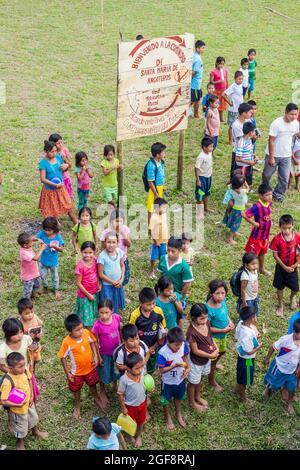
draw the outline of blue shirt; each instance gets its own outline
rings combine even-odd
[[[177,315],[178,313],[174,302],[173,301],[165,302],[161,301],[158,296],[156,299],[156,306],[160,307],[162,310],[164,314],[166,322],[167,329],[170,329],[178,326],[177,323]],[[175,291],[176,296],[176,300],[178,303],[182,297],[182,295],[176,292]]]
[[[203,70],[203,62],[201,57],[198,53],[194,52],[192,58],[192,71],[197,73],[192,77],[191,82],[191,88],[195,90],[199,90],[201,87],[202,78]]]
[[[206,302],[205,306],[206,304],[208,311],[208,320],[210,321],[211,327],[219,329],[223,329],[227,327],[229,325],[228,310],[226,302],[225,298],[219,308],[214,308],[210,307]],[[226,337],[226,333],[213,333],[213,338],[215,338],[222,339]]]
[[[149,160],[148,164],[147,165],[147,180],[150,181],[154,182],[155,186],[163,186],[165,183],[164,162],[162,159],[158,164],[153,162],[153,160]],[[155,164],[157,167],[157,172],[155,166]],[[156,178],[155,177],[155,173],[157,173]]]
[[[292,334],[294,330],[293,327],[295,321],[300,319],[300,311],[297,312],[290,318],[288,326],[288,334]]]
[[[210,104],[209,100],[212,95],[211,94],[207,94],[203,97],[202,101],[202,105],[203,107],[205,106],[206,108],[204,112],[206,118],[209,107],[210,109]]]
[[[55,159],[56,159],[56,163],[54,164],[50,164],[49,160],[45,158],[42,158],[39,163],[39,170],[45,170],[46,174],[45,173],[46,179],[52,181],[54,177],[60,179],[61,183],[63,181],[63,177],[62,172],[59,168],[64,162],[60,154],[56,154]],[[48,189],[52,190],[56,190],[56,188],[52,186],[45,184],[45,188]],[[58,180],[54,182],[58,183]]]
[[[124,253],[118,247],[116,250],[116,254],[111,256],[106,250],[103,250],[98,257],[97,264],[103,264],[103,271],[104,275],[108,277],[114,281],[120,280],[121,276],[121,261],[124,257]],[[101,282],[105,285],[112,285],[104,280]]]
[[[92,433],[90,437],[87,445],[87,449],[98,450],[119,450],[119,443],[117,435],[121,432],[121,427],[114,423],[112,423],[112,428],[111,433],[108,439],[102,439],[102,438],[95,435],[95,433]]]
[[[41,264],[45,266],[50,267],[58,266],[58,253],[57,249],[52,251],[48,246],[47,247],[43,252],[40,259]],[[37,236],[37,238],[41,240],[47,245],[52,242],[57,242],[55,243],[59,246],[63,246],[64,242],[62,238],[59,234],[54,234],[56,235],[52,238],[48,238],[48,237],[44,231],[40,231],[36,236]]]

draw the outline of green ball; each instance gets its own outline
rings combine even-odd
[[[155,387],[155,383],[153,377],[149,374],[145,374],[144,379],[144,383],[145,389],[149,392],[153,391]]]

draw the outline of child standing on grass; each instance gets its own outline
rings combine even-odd
[[[156,306],[160,307],[163,312],[166,322],[166,326],[168,330],[177,326],[183,327],[183,315],[184,309],[181,301],[182,295],[174,291],[174,286],[171,278],[166,276],[162,276],[158,281],[155,287],[155,291],[157,296],[156,301]]]
[[[245,247],[245,252],[253,252],[258,256],[259,264],[259,272],[264,275],[270,276],[272,274],[264,268],[264,259],[268,249],[270,232],[272,223],[271,219],[272,197],[272,190],[270,186],[263,183],[258,187],[259,200],[250,208],[245,211],[242,211],[242,217],[253,226],[253,229]],[[256,219],[253,222],[252,218]]]
[[[220,56],[216,60],[215,67],[210,73],[210,81],[215,87],[214,93],[219,99],[219,109],[218,107],[221,122],[225,122],[224,117],[224,112],[226,109],[226,102],[223,96],[224,91],[228,88],[228,70],[224,68],[225,62],[225,58]]]
[[[209,137],[204,137],[201,142],[202,151],[198,156],[196,160],[195,167],[195,174],[196,180],[195,195],[197,204],[204,204],[204,213],[211,213],[214,211],[208,208],[208,198],[211,194],[212,174],[213,161],[212,157],[212,153],[214,148],[214,144],[213,140]]]
[[[297,381],[300,377],[300,320],[295,320],[293,327],[293,333],[281,337],[270,347],[267,355],[264,361],[264,365],[268,366],[272,355],[275,351],[278,353],[275,359],[273,359],[265,376],[264,381],[266,387],[265,394],[269,398],[273,391],[277,391],[283,388],[287,393],[287,411],[289,415],[294,414],[293,399],[297,386]]]
[[[242,85],[243,81],[243,73],[240,71],[236,71],[234,75],[234,83],[228,88],[223,92],[222,96],[229,105],[229,110],[227,119],[228,129],[229,144],[232,145],[233,143],[232,130],[232,126],[235,121],[238,117],[238,110],[239,106],[243,103],[243,89]]]
[[[188,328],[187,333],[186,340],[190,348],[189,360],[190,370],[188,377],[187,394],[188,392],[189,403],[190,407],[197,411],[202,412],[208,408],[208,402],[204,399],[200,397],[200,387],[202,376],[209,375],[211,370],[211,360],[214,360],[218,358],[219,352],[218,348],[212,337],[210,323],[208,320],[208,310],[206,304],[194,304],[190,310],[191,322]]]
[[[298,270],[298,266],[300,262],[300,234],[294,230],[294,218],[290,215],[287,214],[280,217],[279,224],[281,232],[274,237],[271,242],[269,247],[273,254],[276,264],[273,286],[277,289],[278,306],[276,312],[278,316],[282,317],[284,312],[283,295],[285,287],[291,290],[290,299],[290,307],[292,311],[298,307],[296,296],[299,291]]]
[[[213,360],[211,364],[211,371],[208,377],[209,383],[214,389],[217,392],[223,392],[223,388],[216,382],[215,375],[217,364],[221,357],[225,354],[227,347],[226,335],[235,328],[234,323],[229,319],[226,297],[228,290],[226,283],[222,280],[214,280],[209,283],[209,293],[207,299],[206,306],[208,310],[208,318],[213,336],[214,341],[218,347],[219,353],[217,359]]]
[[[125,308],[125,301],[123,285],[125,268],[124,263],[124,254],[118,247],[118,236],[116,232],[108,232],[105,237],[105,249],[100,254],[97,259],[98,271],[98,275],[102,283],[102,288],[100,296],[101,299],[108,299],[112,301],[113,305],[113,311],[116,313]]]
[[[182,249],[181,253],[182,259],[186,260],[186,261],[190,267],[192,267],[194,263],[195,253],[194,249],[192,248],[191,244],[193,241],[192,237],[189,233],[185,232],[186,233],[183,233],[181,237],[182,243]]]
[[[248,252],[243,255],[241,272],[240,281],[241,282],[240,297],[237,303],[237,310],[240,314],[241,309],[247,306],[252,306],[254,310],[257,317],[259,313],[258,281],[258,259],[256,254],[252,252]]]
[[[23,298],[29,298],[36,295],[40,293],[41,285],[41,279],[38,266],[38,262],[43,252],[47,247],[42,241],[39,242],[40,248],[36,254],[32,248],[34,242],[36,238],[27,233],[21,233],[18,237],[17,241],[20,246],[21,277],[23,285]]]
[[[228,241],[228,245],[234,245],[237,243],[235,239],[238,233],[242,220],[242,211],[245,211],[246,205],[248,199],[247,194],[249,190],[245,177],[243,175],[236,172],[231,179],[231,183],[225,194],[224,198],[223,203],[228,204],[224,215],[223,222],[230,230],[230,235]]]
[[[97,340],[99,352],[99,363],[98,370],[100,382],[100,397],[104,406],[106,406],[108,402],[108,398],[105,386],[113,383],[115,391],[116,390],[117,382],[119,375],[115,374],[113,356],[113,352],[121,343],[120,331],[122,327],[122,316],[113,313],[113,306],[111,300],[105,299],[107,300],[100,300],[98,309],[99,317],[95,322],[92,329],[92,332],[95,336]]]
[[[24,335],[28,335],[32,338],[31,349],[31,358],[33,367],[33,371],[35,371],[35,367],[37,363],[41,360],[41,353],[42,349],[40,341],[42,337],[43,332],[42,331],[43,321],[34,313],[33,306],[31,299],[23,298],[18,302],[17,306],[23,328]]]
[[[70,174],[68,170],[72,167],[72,162],[70,153],[68,149],[68,148],[63,145],[62,137],[57,133],[53,133],[55,134],[51,134],[48,140],[56,145],[57,152],[62,158],[64,162],[64,163],[68,164],[68,169],[63,171],[63,181],[69,195],[72,200],[73,198],[72,184]]]
[[[207,117],[207,113],[209,108],[210,108],[210,104],[209,100],[212,95],[214,95],[215,87],[214,89],[214,84],[211,82],[210,81],[207,85],[207,94],[203,97],[202,102],[202,108],[205,118]]]
[[[125,360],[128,355],[133,352],[137,352],[142,356],[144,363],[144,368],[143,373],[146,374],[147,370],[146,365],[150,356],[150,351],[147,346],[144,342],[140,340],[138,330],[135,324],[128,324],[123,326],[121,331],[121,335],[123,342],[119,347],[115,349],[113,356],[114,356],[117,370],[122,374],[125,372],[126,368],[125,364]]]
[[[17,352],[12,352],[7,357],[7,364],[8,368],[0,388],[1,395],[0,398],[0,404],[9,407],[8,412],[8,426],[10,431],[16,438],[16,450],[25,450],[25,445],[24,440],[27,435],[29,430],[31,430],[33,435],[38,438],[45,439],[48,437],[48,433],[37,430],[37,426],[39,419],[34,403],[33,398],[32,377],[30,371],[26,368],[24,356]],[[8,399],[12,388],[16,388],[25,393],[25,398],[20,404],[16,404]]]
[[[120,379],[117,393],[120,402],[121,410],[124,415],[129,415],[137,424],[137,429],[135,439],[133,439],[134,447],[141,447],[142,443],[141,437],[147,413],[147,404],[144,382],[143,370],[144,368],[144,361],[141,355],[135,352],[132,352],[126,357],[125,362],[126,370]]]
[[[58,261],[59,253],[63,252],[64,246],[64,242],[59,233],[59,227],[57,219],[53,217],[47,217],[42,224],[42,231],[38,232],[36,236],[42,242],[46,245],[46,249],[43,252],[40,259],[40,273],[42,280],[42,285],[46,291],[48,288],[48,280],[47,282],[48,270],[51,274],[52,286],[56,300],[60,299],[62,295],[59,289]]]
[[[123,450],[127,450],[126,443],[123,436],[121,432],[121,427],[114,423],[111,423],[107,417],[94,417],[92,420],[92,428],[93,432],[90,437],[87,445],[87,449],[92,450],[102,450],[107,451],[120,450],[120,444]]]
[[[117,208],[112,211],[110,215],[110,227],[103,231],[100,237],[101,245],[101,249],[104,250],[105,248],[105,238],[107,234],[111,231],[115,231],[118,236],[118,246],[124,254],[124,266],[125,268],[123,286],[128,285],[130,278],[130,267],[128,257],[128,248],[131,248],[132,242],[130,235],[130,231],[129,227],[125,223],[125,216],[123,212]]]
[[[140,306],[131,313],[129,319],[130,324],[136,325],[140,339],[146,344],[150,351],[151,355],[147,363],[147,371],[149,374],[153,374],[156,368],[157,351],[163,340],[161,336],[161,329],[166,329],[166,321],[162,309],[156,306],[156,295],[154,289],[148,288],[147,287],[140,290],[139,297]]]
[[[96,235],[96,224],[92,220],[92,212],[90,208],[84,206],[79,210],[78,217],[79,221],[72,229],[72,243],[74,250],[75,254],[79,254],[83,243],[88,241],[94,243],[96,248],[96,253],[98,250],[98,239]]]
[[[77,263],[75,270],[76,284],[78,288],[74,313],[79,316],[85,328],[91,328],[98,317],[98,308],[100,285],[98,277],[97,262],[95,255],[95,244],[92,242],[84,242],[81,247],[82,260]]]
[[[253,140],[255,137],[255,129],[254,125],[250,122],[245,122],[243,125],[243,136],[237,140],[235,147],[235,169],[241,169],[242,173],[245,177],[248,185],[252,186],[253,169],[256,164],[258,159],[254,156],[253,147]]]
[[[207,111],[205,125],[205,137],[210,137],[213,141],[213,151],[215,151],[218,143],[218,139],[220,131],[220,119],[218,110],[219,102],[219,98],[215,95],[211,95],[209,99],[209,108]]]
[[[115,156],[115,149],[113,145],[105,145],[103,154],[105,158],[101,161],[101,165],[104,176],[103,180],[104,198],[106,202],[118,201],[118,191],[117,172],[122,171],[123,167]]]
[[[154,211],[151,215],[149,227],[151,234],[152,241],[151,245],[150,256],[150,264],[151,268],[150,275],[150,279],[155,279],[155,263],[158,259],[160,262],[161,257],[165,255],[167,251],[166,246],[168,239],[168,232],[167,213],[166,215],[167,207],[167,201],[162,198],[156,198],[154,202]]]
[[[251,94],[254,90],[254,85],[256,77],[256,69],[257,65],[256,56],[256,50],[252,48],[248,50],[248,61],[249,81],[248,96],[248,100],[250,99],[251,95]]]
[[[98,354],[96,346],[96,339],[89,330],[83,328],[82,322],[78,315],[72,314],[65,318],[64,325],[69,334],[62,342],[58,355],[62,363],[63,368],[68,381],[69,390],[73,393],[75,402],[73,415],[76,419],[80,417],[80,396],[82,387],[85,382],[89,387],[90,394],[94,399],[96,405],[102,408],[102,404],[99,398],[96,387],[99,380],[98,374],[96,368],[98,364]],[[68,355],[70,359],[70,368],[68,367],[67,360]]]
[[[292,146],[292,156],[291,167],[289,183],[289,189],[292,189],[292,180],[294,176],[296,185],[295,187],[298,192],[300,192],[300,184],[299,186],[300,180],[300,131],[298,134],[294,136]]]
[[[167,342],[159,351],[157,359],[158,369],[161,375],[161,393],[160,402],[163,406],[167,429],[172,430],[175,428],[170,412],[170,403],[174,398],[175,412],[177,420],[181,427],[186,427],[186,423],[182,415],[181,408],[181,401],[186,397],[186,385],[185,381],[190,371],[188,357],[189,349],[184,339],[184,335],[182,331],[179,327],[174,327],[167,332]]]
[[[87,205],[88,201],[90,197],[90,180],[93,176],[93,173],[91,169],[88,164],[88,157],[86,153],[82,151],[75,153],[75,159],[77,183],[78,203],[78,210]]]
[[[241,67],[239,70],[242,72],[243,76],[242,89],[243,87],[243,96],[244,98],[246,94],[249,86],[249,73],[248,68],[249,62],[248,58],[245,58],[241,59]]]
[[[250,306],[247,306],[240,309],[240,316],[241,320],[237,326],[235,336],[237,341],[236,348],[238,355],[236,372],[237,384],[236,389],[239,394],[240,400],[247,405],[251,403],[246,394],[246,387],[249,385],[253,385],[254,377],[256,352],[262,348],[262,343],[258,341],[258,333],[255,326],[256,318],[256,313],[254,308]]]

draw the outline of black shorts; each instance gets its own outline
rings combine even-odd
[[[202,96],[202,89],[199,90],[191,89],[191,101],[192,103],[200,101],[200,100]]]
[[[245,178],[248,185],[251,186],[253,181],[253,167],[251,166],[246,166],[248,167],[242,166],[238,166],[236,162],[234,160],[234,166],[233,171],[238,169],[242,171],[242,173]],[[233,172],[231,177],[232,179],[233,174]],[[235,152],[234,155],[235,157]]]
[[[254,380],[255,362],[255,358],[249,359],[245,359],[239,356],[238,355],[236,374],[237,384],[246,385],[252,385]]]
[[[273,285],[276,289],[281,290],[282,290],[286,287],[290,289],[293,292],[298,292],[299,290],[298,272],[296,269],[295,271],[290,273],[285,271],[279,264],[276,264],[275,274],[274,276]]]

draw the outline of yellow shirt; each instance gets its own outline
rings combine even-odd
[[[165,213],[160,214],[155,212],[151,215],[151,217],[149,227],[153,241],[160,243],[167,243],[168,239],[168,233],[167,214]]]
[[[31,394],[29,380],[32,376],[28,369],[25,373],[17,375],[9,374],[14,384],[14,388],[21,390],[26,394],[26,399],[22,407],[10,407],[10,411],[17,414],[26,414],[28,411]],[[12,388],[11,382],[5,377],[2,384],[0,389],[1,393],[1,400],[7,400],[8,397]]]

